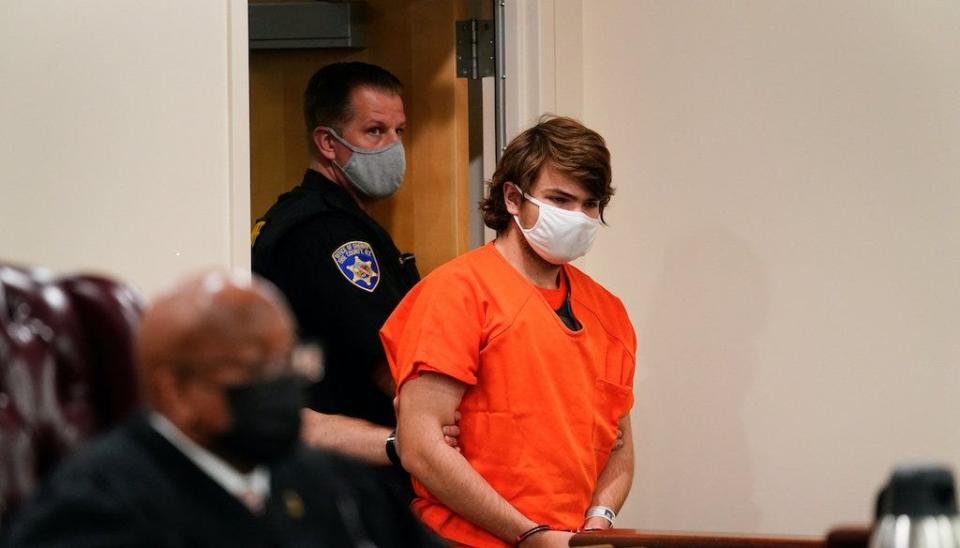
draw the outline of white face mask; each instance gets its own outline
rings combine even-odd
[[[527,230],[522,225],[518,216],[514,215],[514,220],[530,245],[543,259],[554,265],[564,264],[584,255],[590,250],[600,225],[600,220],[589,216],[579,211],[570,211],[544,203],[525,193],[523,196],[539,207],[537,222]]]

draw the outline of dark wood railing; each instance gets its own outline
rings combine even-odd
[[[869,529],[860,526],[834,528],[826,537],[812,536],[780,536],[689,533],[620,529],[581,533],[574,536],[570,543],[570,547],[654,548],[866,548],[869,537]]]

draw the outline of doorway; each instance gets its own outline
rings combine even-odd
[[[416,253],[419,269],[425,275],[441,264],[468,250],[477,225],[477,181],[471,182],[468,80],[456,78],[456,21],[471,17],[477,3],[466,0],[367,0],[366,5],[366,46],[358,49],[339,48],[252,50],[249,55],[251,183],[251,223],[264,214],[277,197],[298,184],[309,161],[302,114],[302,94],[309,77],[321,66],[336,61],[365,61],[386,67],[404,83],[404,103],[409,127],[404,138],[408,167],[405,180],[397,194],[374,205],[370,214],[392,235],[399,249]]]

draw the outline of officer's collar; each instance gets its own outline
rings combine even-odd
[[[312,169],[307,169],[301,186],[305,190],[322,193],[325,199],[331,204],[352,209],[360,209],[348,192],[335,182],[331,180],[324,175]]]

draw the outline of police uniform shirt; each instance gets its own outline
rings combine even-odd
[[[406,293],[420,279],[412,255],[401,255],[387,232],[359,207],[345,190],[316,171],[307,170],[302,185],[281,196],[254,228],[253,271],[275,283],[286,296],[298,321],[301,340],[319,342],[324,352],[325,377],[311,388],[310,406],[317,411],[354,416],[382,425],[393,426],[395,422],[392,399],[372,381],[373,369],[385,365],[385,357],[379,337],[379,329]]]

